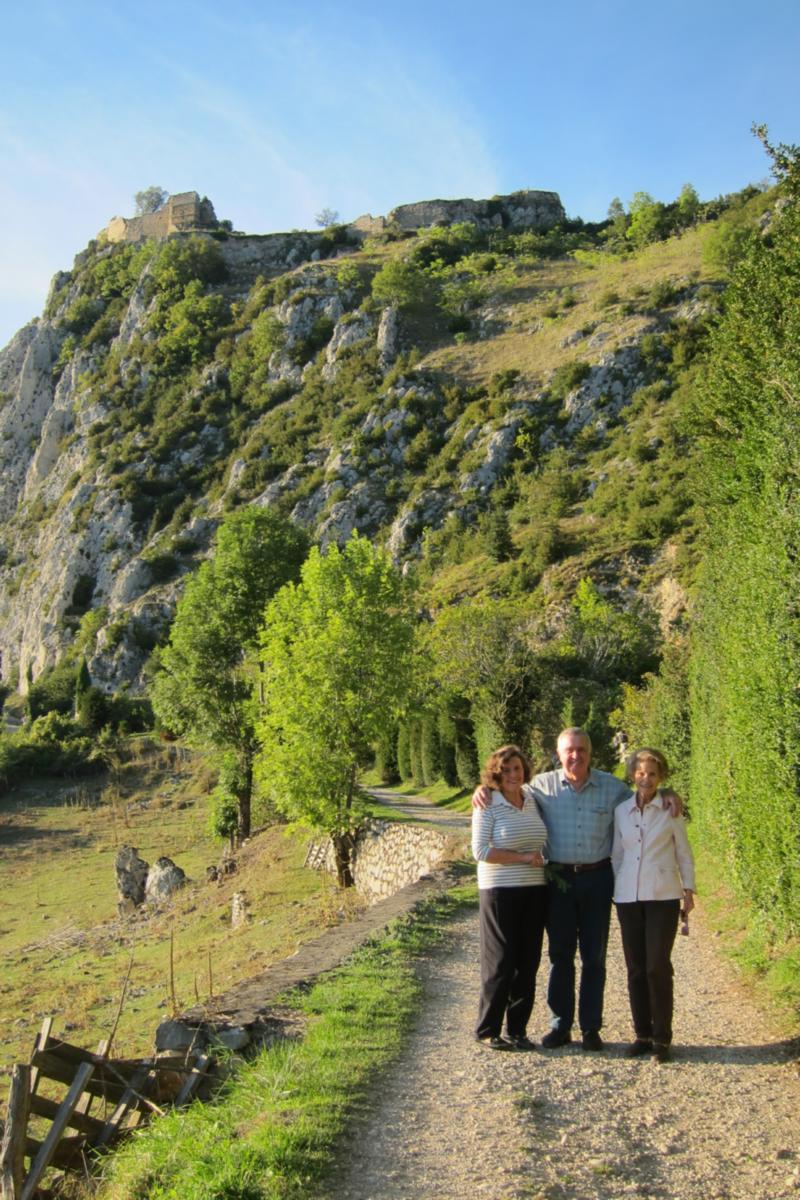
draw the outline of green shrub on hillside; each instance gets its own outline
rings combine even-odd
[[[422,270],[414,264],[401,259],[390,259],[373,277],[371,290],[373,299],[380,304],[396,305],[400,309],[413,307],[423,300],[428,290],[429,284]]]
[[[64,662],[58,666],[45,671],[30,685],[26,699],[26,713],[32,722],[48,713],[71,714],[74,707],[75,688],[79,667]]]

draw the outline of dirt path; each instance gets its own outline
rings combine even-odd
[[[425,1003],[403,1058],[376,1087],[374,1112],[352,1137],[346,1169],[329,1192],[337,1200],[574,1200],[638,1198],[657,1200],[765,1200],[800,1195],[800,1075],[797,1043],[782,1041],[744,994],[731,970],[712,951],[713,930],[704,927],[701,912],[688,939],[679,937],[674,956],[676,972],[676,1060],[668,1065],[622,1057],[631,1034],[623,965],[615,921],[609,960],[604,1052],[590,1053],[572,1045],[553,1052],[496,1053],[477,1046],[472,1039],[477,992],[477,916],[471,915],[454,924],[448,943],[424,963]],[[541,969],[530,1032],[538,1042],[547,1025],[545,968]]]

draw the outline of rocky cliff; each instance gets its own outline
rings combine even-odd
[[[204,554],[223,511],[240,503],[279,504],[323,541],[344,540],[354,528],[385,541],[399,562],[421,555],[426,538],[450,522],[473,527],[522,449],[537,470],[558,447],[600,445],[618,426],[631,399],[660,374],[653,343],[682,306],[686,322],[699,319],[696,276],[679,278],[658,311],[641,302],[626,314],[598,308],[589,266],[579,280],[574,259],[563,256],[563,281],[545,231],[564,214],[554,193],[521,193],[491,201],[436,201],[395,210],[380,237],[354,244],[347,231],[269,235],[175,234],[162,243],[94,243],[77,257],[73,270],[55,277],[44,316],[22,329],[0,355],[0,515],[0,649],[2,677],[21,689],[78,645],[94,681],[107,689],[141,688],[147,655],[168,624],[184,576]],[[412,300],[373,287],[376,273],[394,262],[416,273],[423,290]],[[552,384],[578,354],[582,364],[566,389]],[[587,498],[617,466],[587,481]]]

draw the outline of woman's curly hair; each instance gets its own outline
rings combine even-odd
[[[511,744],[502,747],[492,753],[486,761],[481,776],[481,782],[487,787],[500,790],[502,781],[502,766],[514,757],[519,758],[522,765],[524,782],[529,782],[532,776],[532,768],[529,760],[518,746]]]

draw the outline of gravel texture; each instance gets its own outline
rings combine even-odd
[[[703,927],[702,913],[694,915],[691,937],[678,937],[673,958],[676,974],[675,1061],[667,1065],[623,1056],[632,1037],[621,949],[614,916],[606,996],[605,1050],[592,1054],[573,1044],[555,1051],[495,1052],[473,1042],[478,983],[478,926],[474,913],[455,922],[447,943],[422,963],[426,1000],[402,1059],[376,1083],[372,1112],[354,1131],[343,1170],[328,1193],[337,1200],[586,1200],[634,1197],[664,1200],[761,1200],[800,1195],[800,1043],[783,1040],[713,950],[713,932]],[[543,965],[529,1034],[538,1042],[548,1026]]]

